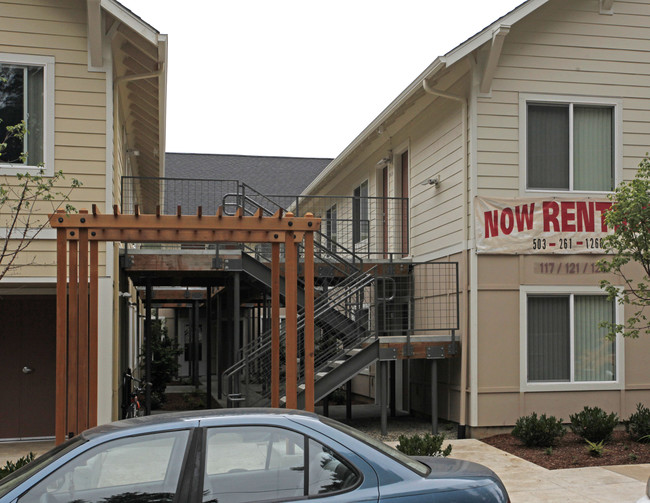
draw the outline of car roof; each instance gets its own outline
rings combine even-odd
[[[258,408],[231,408],[229,409],[219,409],[176,412],[157,414],[118,421],[98,426],[83,432],[83,437],[89,440],[103,435],[120,432],[125,433],[131,430],[137,430],[153,428],[160,429],[167,426],[171,428],[183,425],[191,421],[199,421],[203,419],[212,419],[222,417],[234,418],[238,417],[247,418],[257,417],[261,419],[273,417],[288,417],[297,418],[302,417],[314,419],[320,419],[317,414],[303,411],[288,409]]]

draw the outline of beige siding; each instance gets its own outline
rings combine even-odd
[[[86,15],[85,2],[81,0],[0,0],[0,52],[15,54],[31,54],[55,57],[55,171],[63,171],[67,183],[77,177],[84,185],[70,194],[70,203],[77,208],[90,209],[91,204],[97,203],[101,210],[105,210],[106,136],[106,77],[103,72],[88,72]],[[22,264],[31,264],[12,272],[19,276],[55,276],[55,242],[36,240],[20,259]],[[103,274],[104,255],[102,251],[100,262]]]
[[[650,85],[650,56],[647,51],[647,42],[650,37],[650,2],[616,2],[614,15],[599,15],[596,3],[589,0],[577,0],[570,2],[552,2],[513,27],[506,40],[493,84],[492,96],[478,99],[478,196],[515,197],[519,195],[519,178],[521,174],[519,163],[519,93],[534,93],[619,98],[623,98],[623,177],[629,179],[634,175],[634,169],[647,150],[650,139],[650,99],[647,91]]]

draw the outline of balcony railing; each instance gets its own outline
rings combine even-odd
[[[303,216],[309,212],[322,219],[320,234],[316,238],[321,246],[341,255],[348,255],[366,260],[392,260],[409,255],[408,244],[409,240],[408,199],[391,197],[364,197],[325,195],[297,195],[263,194],[246,184],[233,180],[130,177],[123,177],[121,190],[122,198],[122,213],[132,214],[137,204],[141,212],[153,213],[158,205],[162,214],[176,214],[180,206],[182,214],[194,214],[200,206],[204,214],[214,214],[219,206],[223,206],[225,213],[233,214],[238,207],[243,207],[246,213],[251,213],[261,207],[271,214],[280,208],[292,212],[297,216]]]

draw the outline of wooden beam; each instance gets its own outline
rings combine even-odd
[[[137,243],[201,243],[224,242],[244,242],[257,243],[284,242],[284,232],[219,230],[164,230],[146,229],[140,230],[134,229],[122,230],[116,229],[98,230],[92,229],[90,239],[96,241],[119,241]]]
[[[272,332],[271,353],[271,406],[275,408],[280,408],[280,309],[280,243],[272,243],[272,264],[271,268],[272,272],[271,291],[271,328]]]
[[[57,309],[56,342],[56,362],[55,437],[56,445],[60,445],[65,440],[67,420],[67,249],[66,228],[59,228],[57,232]],[[65,213],[63,209],[56,214],[63,220]]]
[[[131,215],[120,215],[118,219],[114,217],[120,213],[118,207],[114,204],[114,215],[87,215],[83,223],[79,214],[71,214],[66,217],[63,223],[58,222],[55,215],[50,216],[50,223],[53,228],[66,227],[77,227],[97,229],[122,229],[126,230],[137,229],[158,229],[215,230],[223,230],[290,231],[296,232],[315,231],[320,229],[320,218],[312,217],[293,217],[288,215],[282,218],[266,218],[260,219],[254,216],[204,216],[200,218],[194,215],[180,215],[177,210],[177,215],[163,215],[143,214],[138,217]]]
[[[497,68],[505,38],[510,30],[510,26],[506,25],[499,25],[493,32],[492,40],[487,61],[483,73],[483,75],[480,87],[480,92],[486,94],[490,92],[493,78]]]

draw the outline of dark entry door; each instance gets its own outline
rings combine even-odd
[[[54,436],[55,399],[56,296],[14,296],[0,295],[0,382],[3,386],[0,403],[0,438],[24,438],[50,436]]]

